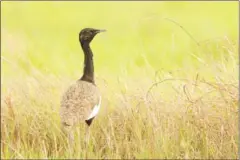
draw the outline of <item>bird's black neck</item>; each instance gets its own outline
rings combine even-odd
[[[89,45],[89,43],[81,43],[81,46],[83,50],[84,54],[84,62],[83,77],[82,75],[81,80],[89,82],[94,84],[95,83],[94,80],[94,71],[93,58],[93,54],[91,49]]]

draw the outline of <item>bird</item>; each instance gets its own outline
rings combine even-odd
[[[79,36],[79,41],[84,54],[84,62],[83,73],[82,77],[70,86],[63,94],[61,101],[60,111],[61,127],[64,133],[67,134],[69,144],[72,146],[74,141],[74,134],[73,130],[75,126],[81,123],[85,123],[86,128],[85,143],[87,146],[89,142],[90,127],[94,119],[98,113],[100,108],[101,102],[101,95],[99,90],[95,83],[94,74],[93,52],[90,47],[90,44],[93,39],[98,33],[105,32],[106,30],[90,28],[85,28],[80,31]]]

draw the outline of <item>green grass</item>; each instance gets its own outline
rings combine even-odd
[[[210,158],[233,159],[238,158],[238,87],[238,2],[116,2],[1,2],[1,158],[85,158],[85,152],[89,158],[196,158],[206,159]],[[67,87],[82,75],[83,55],[78,40],[78,32],[85,27],[90,27],[106,29],[106,33],[97,35],[91,44],[94,55],[96,82],[102,93],[103,100],[100,112],[91,128],[91,134],[90,145],[88,149],[84,148],[84,128],[81,124],[76,130],[74,152],[70,153],[64,136],[60,129],[59,107],[61,96]]]

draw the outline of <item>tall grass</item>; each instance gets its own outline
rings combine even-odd
[[[1,158],[85,158],[86,151],[89,158],[185,158],[209,158],[234,159],[238,158],[238,87],[238,26],[238,2],[232,2],[2,2],[1,57]],[[60,129],[59,108],[61,96],[67,87],[81,76],[83,57],[78,41],[78,32],[85,27],[105,28],[109,32],[97,36],[92,44],[94,55],[96,82],[102,93],[102,107],[99,114],[91,126],[91,135],[89,149],[84,148],[84,124],[80,124],[75,131],[74,151],[70,152],[64,135]]]

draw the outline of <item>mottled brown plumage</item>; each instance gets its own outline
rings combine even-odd
[[[88,142],[89,135],[88,131],[92,121],[98,112],[100,106],[101,100],[100,92],[95,84],[94,76],[93,54],[90,47],[90,43],[96,34],[101,32],[105,30],[94,29],[90,28],[84,28],[79,34],[79,40],[84,53],[84,63],[83,76],[68,88],[66,92],[63,95],[61,102],[60,115],[62,126],[63,131],[68,134],[69,141],[71,145],[73,141],[73,126],[74,126],[80,123],[87,123],[87,140]]]
[[[73,126],[80,123],[85,122],[85,121],[91,113],[95,105],[99,104],[100,98],[100,94],[98,88],[93,84],[86,81],[78,80],[76,83],[70,86],[63,96],[61,103],[61,109],[60,113],[61,119],[63,124],[69,126]]]

